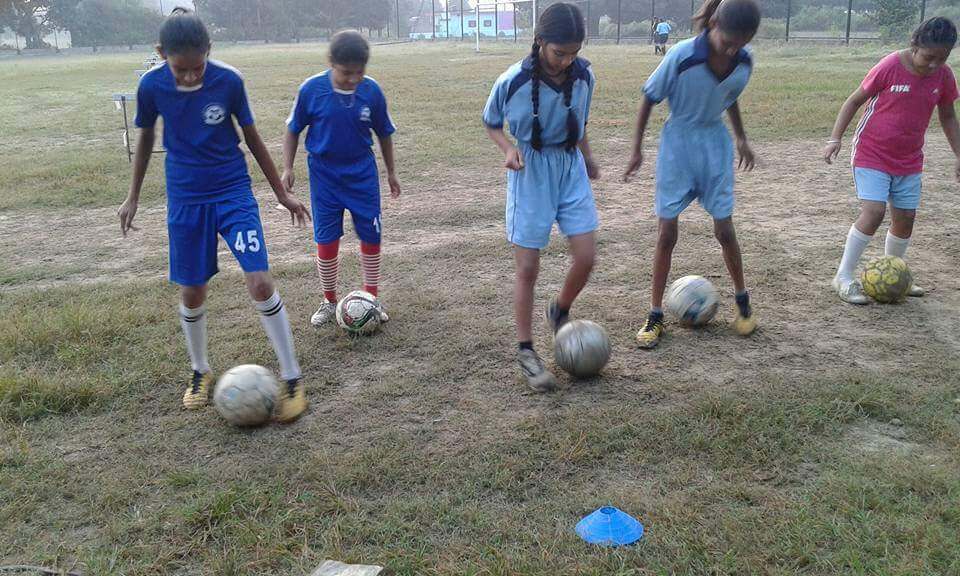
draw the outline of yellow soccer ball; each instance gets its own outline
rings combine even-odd
[[[906,263],[901,258],[894,256],[883,256],[874,259],[867,263],[861,277],[861,282],[865,293],[870,297],[880,303],[893,303],[903,301],[912,284],[912,275]]]

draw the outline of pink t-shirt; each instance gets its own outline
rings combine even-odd
[[[882,59],[867,75],[860,87],[870,98],[853,140],[853,166],[874,169],[898,176],[920,173],[923,167],[923,149],[925,136],[934,108],[942,104],[951,104],[959,97],[956,81],[950,66],[945,65],[925,78],[908,71],[901,61],[899,53],[895,52]]]

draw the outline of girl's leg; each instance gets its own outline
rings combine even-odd
[[[370,243],[361,241],[360,244],[362,276],[363,280],[363,289],[374,296],[378,296],[378,289],[380,277],[381,263],[382,258],[381,253],[381,247],[380,243]]]
[[[885,254],[895,256],[904,259],[912,234],[916,214],[916,210],[910,209],[902,209],[891,206],[891,226],[886,236],[885,243]],[[920,297],[925,295],[925,290],[913,283],[908,292],[908,296]]]
[[[868,302],[867,298],[860,293],[854,282],[857,265],[870,240],[882,222],[885,212],[885,203],[871,200],[862,200],[860,214],[858,218],[849,230],[843,253],[834,281],[834,285],[843,300],[852,303],[864,304]]]
[[[671,266],[672,253],[678,239],[678,222],[676,218],[670,219],[660,218],[658,222],[658,235],[653,264],[653,279],[651,297],[651,309],[647,319],[637,335],[638,344],[642,348],[650,349],[656,347],[664,330],[663,319],[663,297]]]
[[[569,311],[577,297],[588,281],[595,262],[596,245],[595,240],[595,233],[591,232],[568,237],[568,242],[573,262],[566,276],[565,281],[558,296],[549,306],[547,312],[548,320],[555,331],[567,321]]]
[[[295,381],[301,377],[301,371],[295,355],[292,333],[285,307],[268,271],[246,273],[245,278],[248,291],[260,316],[261,323],[276,353],[280,367],[280,374],[282,379],[287,382]]]
[[[183,397],[183,405],[188,409],[200,409],[208,403],[209,389],[213,381],[207,353],[207,320],[204,306],[207,290],[207,284],[194,286],[180,286],[181,302],[179,308],[180,321],[184,334],[193,371],[193,375]]]
[[[534,287],[538,276],[540,255],[539,250],[514,246],[515,265],[516,271],[514,289],[514,308],[518,343],[522,345],[532,343],[532,316],[534,292]]]
[[[743,272],[742,257],[734,226],[731,217],[714,221],[715,236],[721,245],[725,263],[735,287],[735,297],[738,310],[738,316],[734,323],[735,330],[740,334],[745,336],[754,332],[756,328],[756,322],[753,317],[748,293],[746,289]]]

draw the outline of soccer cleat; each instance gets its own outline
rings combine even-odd
[[[334,320],[336,315],[336,302],[331,302],[325,298],[324,301],[315,313],[311,316],[311,324],[316,327],[321,326]]]
[[[557,303],[557,299],[553,297],[548,304],[545,311],[545,317],[548,324],[553,333],[556,334],[562,326],[568,322],[569,318],[569,314],[561,311]]]
[[[282,423],[288,423],[293,421],[300,417],[305,411],[307,407],[307,401],[305,393],[305,387],[299,382],[299,378],[288,380],[285,389],[281,392],[279,405],[276,414],[276,419]]]
[[[646,349],[651,349],[657,346],[664,331],[663,315],[651,312],[643,326],[637,334],[637,340],[640,347]]]
[[[202,373],[194,371],[189,385],[184,393],[182,401],[184,407],[189,410],[195,410],[205,407],[209,401],[209,395],[213,379],[212,372]]]
[[[835,277],[833,280],[832,285],[841,300],[847,303],[857,305],[864,305],[869,303],[869,299],[863,292],[862,287],[859,281],[855,280],[844,282]]]
[[[921,297],[925,296],[925,289],[914,284],[911,284],[906,296],[913,297]]]
[[[548,392],[556,389],[557,385],[557,381],[554,375],[545,368],[543,363],[534,350],[527,348],[523,348],[518,350],[518,362],[520,369],[527,381],[528,386],[533,390],[537,392]]]

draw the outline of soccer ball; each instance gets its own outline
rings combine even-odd
[[[710,322],[717,312],[719,305],[718,293],[709,280],[701,276],[689,275],[680,278],[671,284],[666,299],[666,308],[673,314],[678,317],[681,323],[688,326],[702,326]]]
[[[588,320],[573,320],[564,324],[555,335],[555,360],[558,366],[573,376],[579,378],[587,378],[595,376],[602,370],[609,360],[611,353],[611,346],[609,338],[606,332],[600,325]]]
[[[269,370],[259,365],[248,364],[234,367],[223,374],[215,386],[213,400],[217,412],[232,425],[245,427],[262,425],[271,418],[279,395],[279,389],[275,378]]]
[[[912,284],[912,275],[903,259],[889,255],[876,258],[867,263],[862,274],[861,279],[864,291],[868,296],[881,303],[893,303],[902,301],[906,296],[908,291]]]
[[[381,321],[380,306],[375,296],[362,290],[357,290],[350,293],[339,301],[336,308],[336,319],[339,326],[349,333],[367,335],[374,333],[379,328]]]

